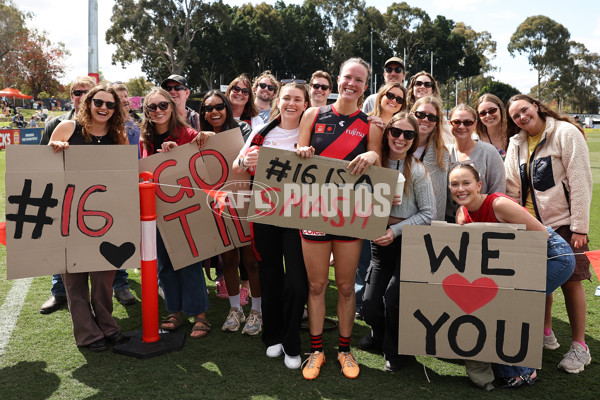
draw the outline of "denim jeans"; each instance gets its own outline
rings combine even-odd
[[[363,240],[362,248],[356,273],[355,287],[356,301],[356,311],[360,312],[362,306],[366,283],[366,277],[369,266],[371,259],[371,241],[367,240]]]
[[[202,260],[179,270],[174,270],[160,233],[157,230],[157,254],[158,274],[160,278],[161,286],[164,292],[166,310],[170,313],[182,312],[187,315],[194,316],[203,313],[208,309],[209,303]]]
[[[127,281],[128,277],[128,273],[127,270],[117,270],[114,278],[113,285],[113,290],[116,291],[122,289],[128,289],[129,285]],[[62,278],[60,274],[55,274],[57,275],[52,275],[52,281],[51,294],[54,296],[66,296],[66,292]]]
[[[575,258],[572,254],[572,250],[569,244],[551,228],[547,227],[549,235],[547,246],[547,272],[546,295],[550,294],[568,280],[574,271],[575,265]],[[505,378],[524,375],[533,373],[534,369],[525,367],[512,366],[500,364],[495,365],[498,376]]]

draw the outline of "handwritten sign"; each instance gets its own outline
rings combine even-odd
[[[156,200],[157,224],[175,271],[233,248],[249,245],[251,240],[249,224],[246,219],[249,199],[249,174],[237,175],[229,168],[244,144],[240,129],[236,128],[216,135],[208,139],[205,148],[200,152],[195,143],[186,144],[166,153],[160,153],[139,161],[139,171],[149,171],[153,173],[155,182],[159,183]]]
[[[366,239],[373,239],[382,235],[386,229],[398,174],[396,170],[370,166],[363,175],[352,175],[346,168],[349,162],[325,157],[314,156],[308,159],[302,159],[293,152],[264,147],[260,151],[254,182],[252,199],[249,212],[257,222],[285,227],[311,230],[333,234]]]
[[[541,368],[546,278],[546,256],[547,240],[544,232],[519,231],[503,224],[471,224],[463,226],[446,224],[436,224],[432,226],[408,226],[404,228],[400,280],[400,312],[399,353],[475,360]]]
[[[69,272],[85,272],[139,267],[140,259],[139,252],[140,234],[137,150],[130,146],[116,146],[73,146],[61,153],[55,153],[49,146],[8,146],[6,156],[6,222],[8,279],[12,279]]]

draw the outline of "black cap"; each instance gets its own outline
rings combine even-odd
[[[189,89],[189,87],[188,83],[186,79],[180,75],[179,75],[174,74],[169,76],[169,77],[162,81],[161,86],[164,89],[165,86],[168,81],[174,81],[179,83]]]

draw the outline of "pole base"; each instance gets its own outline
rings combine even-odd
[[[142,341],[143,334],[142,330],[129,332],[124,333],[125,339],[120,343],[113,346],[113,352],[122,355],[135,357],[141,359],[145,359],[160,355],[174,351],[178,351],[182,349],[185,341],[185,330],[163,332],[159,332],[160,339],[152,343],[146,343]]]

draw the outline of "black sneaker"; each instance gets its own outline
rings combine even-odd
[[[358,346],[361,350],[371,352],[381,353],[382,351],[382,345],[381,341],[376,340],[370,333],[369,334],[365,336],[359,341],[359,345]]]
[[[102,338],[88,345],[87,347],[90,351],[95,352],[101,352],[106,350],[109,348],[109,344],[105,338]]]

